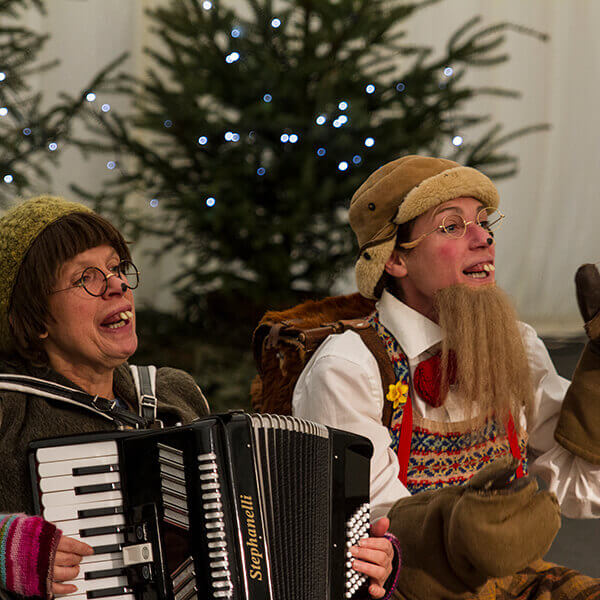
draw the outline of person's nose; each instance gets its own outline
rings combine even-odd
[[[467,225],[467,231],[466,233],[469,237],[471,247],[476,248],[494,246],[495,242],[493,235],[486,229],[475,222],[472,222]]]
[[[111,272],[106,275],[107,283],[107,287],[105,295],[123,295],[127,291],[128,287],[126,284],[119,276],[112,272]]]

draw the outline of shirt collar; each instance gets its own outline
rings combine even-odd
[[[390,331],[410,360],[416,358],[424,352],[440,342],[443,338],[442,330],[437,324],[399,300],[385,289],[380,299],[376,305],[382,324]]]

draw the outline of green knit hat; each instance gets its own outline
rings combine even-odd
[[[62,217],[72,213],[93,212],[91,209],[81,204],[67,201],[59,197],[47,196],[40,196],[28,200],[9,210],[0,220],[0,352],[10,352],[14,347],[10,331],[8,318],[13,290],[20,267],[30,247],[37,237],[50,225]]]

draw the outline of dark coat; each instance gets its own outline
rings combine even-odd
[[[84,408],[61,402],[18,392],[0,390],[0,513],[23,512],[30,515],[33,511],[32,494],[27,458],[28,444],[32,441],[74,434],[116,430],[117,425]],[[162,368],[157,371],[156,391],[158,400],[158,416],[166,426],[189,422],[196,418],[207,415],[209,411],[206,400],[191,376],[177,369]],[[41,378],[75,388],[79,387],[52,370],[29,367],[21,362],[0,360],[0,373],[23,374]],[[113,390],[116,397],[134,407],[138,405],[133,379],[127,363],[115,369]]]

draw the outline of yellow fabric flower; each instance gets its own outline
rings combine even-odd
[[[387,400],[393,403],[393,409],[397,409],[400,404],[405,404],[408,398],[409,386],[405,383],[399,380],[397,383],[389,386],[389,390],[386,396]]]

